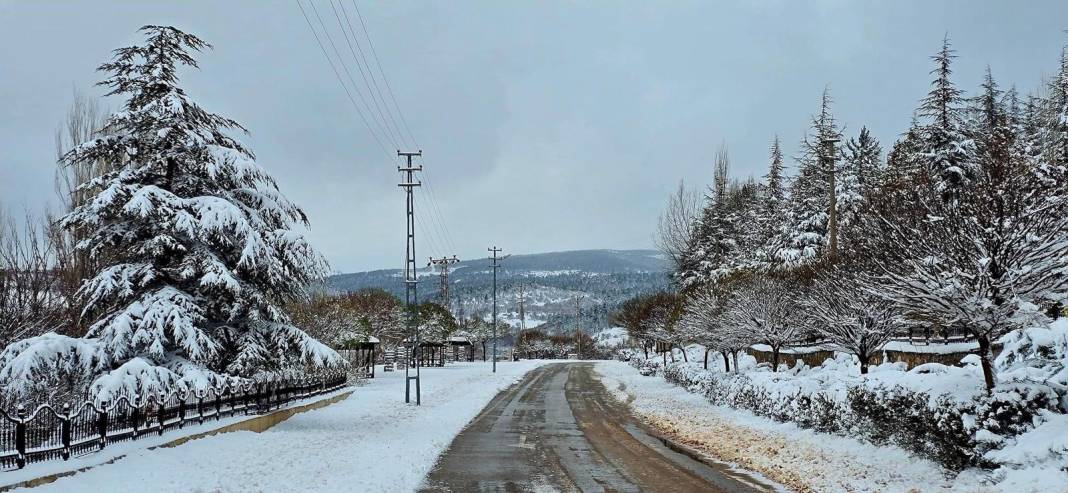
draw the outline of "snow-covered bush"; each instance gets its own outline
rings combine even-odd
[[[825,433],[834,433],[861,439],[880,445],[894,445],[917,455],[935,460],[951,471],[975,466],[992,467],[998,464],[990,453],[1046,420],[1057,407],[1057,394],[1048,386],[1005,382],[989,394],[981,392],[944,392],[937,386],[922,386],[933,377],[951,381],[969,381],[981,369],[977,367],[961,368],[930,365],[906,372],[900,365],[888,364],[876,366],[870,377],[857,377],[853,366],[837,360],[830,360],[818,368],[796,367],[785,374],[762,369],[739,374],[704,369],[697,363],[671,363],[660,370],[666,380],[704,396],[713,404],[748,410],[756,415]],[[635,358],[630,363],[639,369],[660,364]]]

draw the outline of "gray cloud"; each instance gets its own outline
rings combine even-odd
[[[396,95],[425,153],[437,200],[457,252],[438,233],[420,236],[420,255],[482,256],[490,243],[517,252],[603,247],[651,247],[651,232],[664,199],[680,178],[701,186],[709,180],[711,157],[720,141],[729,143],[735,175],[763,175],[769,141],[777,133],[793,153],[825,84],[830,84],[837,114],[850,136],[866,123],[884,143],[884,150],[905,127],[916,102],[927,90],[930,55],[948,30],[960,55],[955,79],[966,89],[974,89],[987,62],[1001,81],[1031,91],[1056,66],[1068,5],[1063,2],[817,2],[776,1],[724,6],[724,2],[430,2],[359,2]],[[41,208],[52,196],[53,131],[69,105],[72,86],[100,95],[94,68],[115,48],[138,40],[135,30],[144,23],[173,24],[203,37],[216,47],[202,56],[201,70],[183,74],[188,91],[208,108],[242,121],[253,132],[246,140],[290,197],[305,207],[314,225],[310,235],[339,271],[400,266],[403,259],[403,199],[394,168],[354,114],[293,2],[190,2],[153,4],[112,2],[0,2],[0,205]],[[319,0],[320,12],[329,12],[329,3]]]

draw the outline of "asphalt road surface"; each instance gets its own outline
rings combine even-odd
[[[573,492],[738,492],[775,491],[771,487],[743,473],[710,463],[702,462],[675,451],[633,418],[627,406],[615,400],[595,376],[592,363],[562,363],[543,366],[530,372],[521,382],[498,394],[451,444],[425,482],[422,492]]]

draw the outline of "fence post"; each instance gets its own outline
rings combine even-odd
[[[186,412],[186,399],[188,396],[188,394],[184,394],[180,392],[176,396],[178,397],[179,401],[178,415],[179,419],[179,429],[182,429],[184,427]]]
[[[16,462],[19,469],[25,467],[27,461],[26,454],[26,425],[27,411],[23,405],[19,405],[17,411],[17,416],[18,420],[16,424],[16,447],[17,455]]]
[[[215,392],[215,407],[216,411],[215,416],[217,421],[221,419],[221,399],[218,389]]]
[[[106,400],[101,402],[101,407],[97,411],[97,430],[100,437],[99,442],[99,449],[103,449],[107,443],[107,429],[108,423],[107,402]]]
[[[157,394],[154,398],[154,402],[156,405],[156,410],[158,430],[158,434],[162,435],[164,431],[165,407],[165,397],[161,395]]]
[[[133,432],[132,439],[136,440],[140,433],[140,423],[141,413],[140,406],[141,400],[138,395],[134,395],[131,412],[131,417]]]
[[[71,453],[71,426],[72,418],[70,412],[70,403],[65,403],[63,407],[64,416],[63,416],[61,424],[61,439],[63,447],[62,454],[63,460],[69,460]]]

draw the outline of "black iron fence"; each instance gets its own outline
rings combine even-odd
[[[13,416],[0,409],[0,470],[22,468],[29,463],[71,458],[104,449],[107,445],[162,434],[168,430],[183,428],[188,423],[201,424],[210,419],[218,420],[225,416],[264,413],[288,403],[339,389],[347,385],[347,376],[343,371],[305,379],[289,379],[207,389],[200,392],[174,392],[164,395],[150,395],[143,398],[122,396],[112,402],[84,402],[75,409],[66,403],[60,411],[49,405],[41,405],[31,415],[21,405]]]

